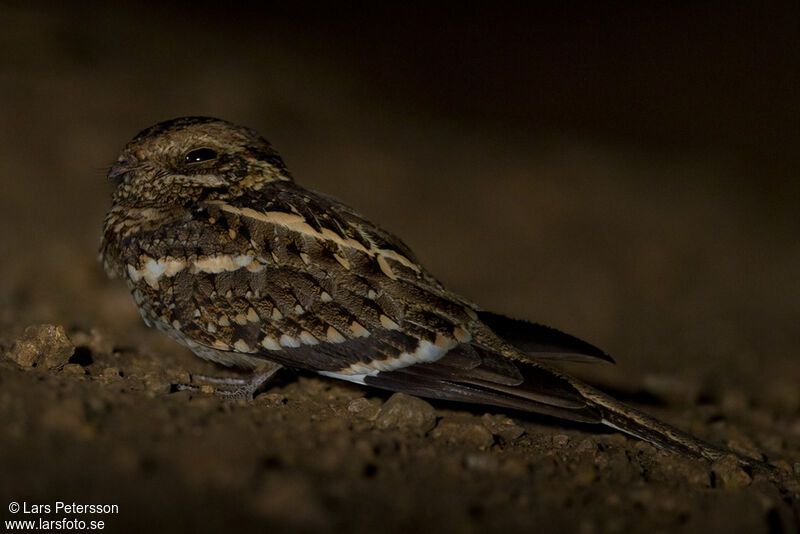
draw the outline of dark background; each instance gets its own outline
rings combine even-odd
[[[0,301],[0,348],[8,348],[26,325],[51,321],[70,330],[100,327],[120,346],[143,345],[157,351],[183,351],[143,328],[123,284],[106,280],[96,259],[102,219],[110,203],[105,170],[132,135],[155,122],[183,115],[212,115],[256,128],[280,150],[299,183],[337,196],[402,237],[447,285],[487,308],[557,326],[603,347],[619,361],[616,369],[589,369],[601,382],[632,391],[651,376],[712,388],[717,400],[743,394],[745,406],[788,405],[793,418],[782,438],[794,452],[800,439],[797,354],[800,281],[798,164],[800,160],[800,12],[798,4],[618,3],[540,2],[529,8],[510,3],[440,5],[434,8],[203,2],[85,3],[78,4],[5,2],[0,5]]]

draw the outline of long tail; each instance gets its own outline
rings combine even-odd
[[[605,425],[650,443],[660,448],[695,457],[704,458],[712,461],[733,453],[705,442],[689,434],[669,425],[598,390],[571,378],[571,383],[600,415],[601,423]]]
[[[714,461],[733,452],[707,443],[638,410],[584,383],[542,363],[510,361],[493,353],[478,351],[468,353],[452,353],[434,363],[419,364],[366,377],[365,384],[430,398],[490,405],[543,414],[585,423],[602,424],[648,442],[660,448],[689,456]],[[737,456],[742,464],[764,466],[760,462]]]

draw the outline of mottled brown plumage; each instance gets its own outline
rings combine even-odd
[[[109,275],[125,278],[147,324],[161,329],[202,357],[224,364],[259,369],[272,363],[307,370],[363,384],[435,398],[479,403],[548,414],[578,421],[607,424],[666,448],[712,459],[724,452],[663,424],[547,366],[543,360],[556,357],[601,361],[611,359],[590,344],[552,329],[486,312],[443,287],[419,262],[404,243],[336,200],[297,186],[276,151],[255,131],[212,118],[188,117],[160,123],[140,133],[126,146],[108,176],[116,182],[111,209],[105,221],[101,258]]]

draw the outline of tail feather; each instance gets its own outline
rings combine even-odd
[[[506,373],[493,379],[488,369],[502,369],[500,365],[486,365],[485,361],[503,357],[486,352],[474,359],[475,366],[466,365],[464,357],[453,362],[447,361],[418,364],[388,372],[382,372],[364,378],[367,385],[429,398],[489,405],[542,414],[583,423],[602,424],[648,442],[659,448],[692,457],[702,458],[712,461],[733,453],[707,443],[621,402],[606,394],[577,380],[539,363],[513,362],[516,373]],[[756,465],[760,463],[740,457],[742,463]],[[510,382],[512,376],[520,377],[513,386]]]
[[[486,405],[540,414],[582,423],[599,424],[602,420],[598,412],[584,404],[582,406],[569,408],[545,402],[535,400],[527,396],[522,396],[510,389],[505,391],[495,386],[490,387],[474,383],[458,382],[448,380],[435,376],[403,370],[388,372],[381,372],[365,378],[365,385],[393,391],[397,391],[426,398]],[[431,364],[418,364],[422,366]]]
[[[705,442],[689,434],[667,424],[602,392],[573,379],[573,384],[579,389],[589,403],[600,415],[602,424],[650,443],[659,448],[694,457],[704,458],[712,461],[732,453]]]

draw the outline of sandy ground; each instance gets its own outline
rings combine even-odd
[[[798,223],[798,80],[778,17],[744,34],[731,16],[709,31],[696,16],[688,34],[677,14],[664,23],[628,12],[618,24],[642,23],[621,39],[559,37],[564,15],[546,11],[530,19],[541,40],[520,39],[520,16],[465,16],[440,29],[437,17],[374,13],[352,18],[341,14],[229,13],[205,3],[113,9],[0,6],[0,95],[4,109],[0,127],[0,502],[3,519],[103,519],[108,531],[371,531],[711,532],[774,533],[800,530],[800,403],[797,318],[800,314]],[[256,127],[276,144],[299,182],[343,199],[403,237],[442,281],[488,309],[556,326],[598,344],[617,359],[617,366],[571,366],[568,370],[696,436],[775,465],[769,477],[725,461],[713,464],[684,459],[614,433],[524,415],[389,395],[309,375],[284,374],[251,404],[175,389],[192,374],[225,374],[143,325],[123,283],[107,280],[96,258],[101,222],[110,200],[104,170],[132,134],[156,121],[187,114],[210,114]],[[55,501],[119,504],[118,515],[11,514],[11,502],[54,505]],[[568,66],[586,56],[579,73]],[[594,12],[603,24],[617,17]],[[491,27],[477,33],[474,20]]]

